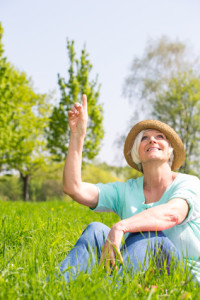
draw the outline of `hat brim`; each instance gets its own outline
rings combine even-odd
[[[158,130],[164,134],[170,142],[174,151],[174,158],[173,163],[171,168],[172,170],[176,170],[180,168],[183,164],[185,160],[185,151],[184,146],[180,138],[176,132],[168,125],[160,121],[156,120],[145,120],[136,124],[130,131],[125,141],[124,148],[124,155],[127,162],[131,167],[139,171],[141,171],[136,163],[133,162],[131,155],[131,150],[135,139],[141,130],[154,129]]]

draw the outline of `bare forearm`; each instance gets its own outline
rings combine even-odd
[[[129,232],[152,231],[160,231],[168,229],[176,225],[181,223],[185,218],[188,212],[188,205],[186,201],[182,199],[174,199],[165,204],[161,205],[151,208],[139,213],[132,217],[123,220],[114,225],[117,230],[121,230],[125,233]],[[181,204],[181,209],[179,208]]]
[[[122,226],[122,229],[124,233],[130,232],[155,231],[160,231],[165,230],[177,224],[177,219],[172,216],[163,216],[162,220],[161,218],[158,219],[147,210],[134,216],[128,219],[122,220],[120,225]]]
[[[82,157],[82,153],[84,140],[84,136],[80,137],[72,133],[71,135],[68,153],[67,156],[64,168],[63,177],[63,191],[71,197],[76,201],[81,204],[92,208],[96,208],[98,201],[98,190],[96,186],[92,184],[86,182],[82,182],[81,173]]]
[[[63,177],[63,191],[67,194],[71,196],[73,196],[73,195],[77,189],[80,189],[81,181],[81,174],[82,154],[84,140],[84,136],[82,137],[75,133],[72,133],[70,138],[70,142],[67,156],[64,168]]]

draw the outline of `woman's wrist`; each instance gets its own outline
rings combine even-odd
[[[122,231],[124,235],[127,231],[126,232],[126,228],[125,225],[122,219],[121,221],[120,221],[114,225],[113,224],[113,229],[120,231]]]
[[[84,144],[85,135],[80,135],[80,134],[76,132],[72,132],[70,136],[70,144],[72,147],[73,149],[75,146],[75,149],[82,149]]]
[[[83,141],[86,135],[86,132],[83,132],[81,133],[77,131],[71,131],[70,134],[70,138],[77,139],[83,139]]]

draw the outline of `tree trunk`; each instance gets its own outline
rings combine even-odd
[[[29,200],[29,185],[30,175],[25,175],[24,177],[24,175],[20,173],[20,176],[23,182],[23,197],[24,201],[28,202]]]

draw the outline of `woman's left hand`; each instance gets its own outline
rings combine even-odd
[[[103,248],[100,261],[100,265],[101,263],[104,269],[105,268],[109,274],[111,273],[112,269],[114,269],[116,265],[116,259],[123,263],[123,259],[121,254],[120,249],[121,244],[124,233],[121,229],[118,228],[117,224],[115,224],[111,229],[108,236]]]

